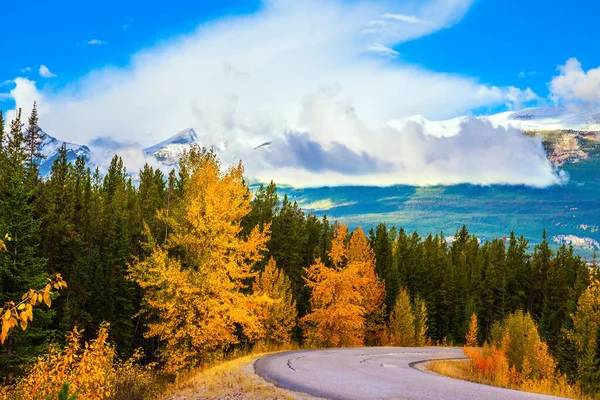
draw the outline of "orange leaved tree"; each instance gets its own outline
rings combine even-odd
[[[215,153],[195,147],[183,157],[180,165],[186,177],[183,183],[183,196],[167,219],[173,231],[164,245],[159,245],[148,235],[149,256],[130,265],[130,275],[143,289],[142,311],[149,316],[145,336],[150,337],[159,336],[161,344],[159,354],[167,372],[176,373],[197,365],[239,341],[240,335],[253,342],[265,337],[265,329],[259,310],[272,301],[268,296],[248,293],[246,282],[257,275],[252,269],[263,257],[269,232],[269,225],[261,231],[258,227],[245,236],[241,235],[240,220],[250,212],[250,195],[243,179],[243,168],[241,164],[235,165],[222,172]]]
[[[291,284],[289,278],[285,275],[283,271],[277,268],[275,260],[271,257],[265,268],[256,279],[253,285],[253,294],[260,296],[266,296],[274,301],[271,303],[267,303],[261,311],[261,318],[263,322],[265,332],[265,336],[264,340],[266,344],[275,344],[280,345],[290,343],[293,328],[297,325],[297,314],[296,303],[292,295]]]
[[[319,260],[306,270],[306,282],[312,293],[310,301],[312,312],[304,317],[302,321],[305,325],[305,332],[309,343],[327,347],[350,346],[359,346],[364,344],[366,335],[384,328],[378,325],[379,319],[376,315],[381,315],[385,293],[383,283],[379,281],[375,272],[375,256],[361,228],[354,231],[349,240],[347,226],[339,225],[336,231],[329,257],[334,265],[330,268]]]

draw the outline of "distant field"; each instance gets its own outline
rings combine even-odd
[[[543,228],[547,230],[549,239],[557,248],[559,239],[574,243],[579,254],[591,260],[595,251],[600,251],[600,153],[599,146],[588,146],[589,156],[587,160],[567,163],[560,168],[570,175],[568,184],[544,189],[539,189],[520,186],[487,186],[459,185],[447,187],[430,187],[422,188],[407,186],[377,187],[344,187],[305,189],[281,188],[280,194],[287,194],[304,208],[318,215],[325,214],[348,224],[351,228],[359,226],[368,229],[381,222],[425,235],[442,231],[446,237],[451,237],[464,222],[470,231],[482,240],[508,235],[513,229],[518,235],[522,234],[533,244],[541,240]]]

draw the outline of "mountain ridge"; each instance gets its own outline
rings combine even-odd
[[[571,111],[557,107],[538,107],[500,113],[488,116],[461,116],[446,120],[432,121],[421,115],[417,115],[389,121],[388,125],[397,129],[402,129],[412,124],[419,125],[425,134],[438,137],[458,135],[463,124],[472,118],[490,122],[493,126],[518,129],[527,134],[541,134],[549,158],[557,167],[567,162],[576,162],[587,157],[584,141],[600,142],[600,114],[594,115]],[[194,145],[202,145],[200,137],[193,128],[187,128],[160,142],[140,150],[144,156],[149,157],[161,165],[171,168],[177,165],[184,152]],[[61,146],[67,146],[69,162],[73,161],[79,156],[83,156],[88,164],[94,167],[94,154],[98,155],[102,154],[106,158],[115,152],[59,140],[44,132],[44,139],[39,151],[47,157],[40,163],[42,175],[48,174]],[[272,141],[256,144],[255,150],[272,147]]]

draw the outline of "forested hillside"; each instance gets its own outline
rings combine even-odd
[[[594,380],[600,373],[600,348],[595,337],[582,346],[574,332],[583,316],[575,316],[580,298],[599,273],[596,265],[589,266],[567,246],[551,251],[544,233],[542,243],[534,247],[515,234],[481,243],[462,225],[450,240],[441,233],[423,237],[383,223],[367,233],[358,228],[352,232],[338,223],[306,213],[287,197],[280,198],[274,183],[251,190],[244,180],[242,164],[223,167],[213,151],[195,147],[185,155],[178,169],[166,174],[147,165],[139,173],[139,183],[134,182],[118,156],[114,158],[105,176],[89,169],[82,158],[69,165],[65,148],[54,162],[49,178],[42,180],[38,170],[40,131],[35,110],[27,122],[0,120],[0,233],[8,235],[0,251],[0,301],[4,313],[30,289],[40,290],[58,273],[68,286],[52,292],[52,301],[33,308],[29,326],[12,328],[0,350],[0,375],[12,383],[31,372],[32,363],[53,344],[61,348],[69,335],[71,347],[78,339],[90,342],[100,335],[123,361],[135,354],[142,364],[157,363],[158,369],[173,379],[179,374],[242,348],[298,342],[320,347],[334,346],[464,344],[473,313],[477,315],[478,333],[474,340],[480,344],[492,336],[492,325],[518,310],[530,313],[560,370],[572,381]],[[96,398],[108,398],[111,391],[99,393]],[[594,333],[600,337],[598,323]]]

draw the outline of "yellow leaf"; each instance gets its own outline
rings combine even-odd
[[[7,310],[4,315],[3,318],[6,322],[7,321],[10,319],[11,315],[11,314],[10,310]]]
[[[18,307],[18,309],[19,311],[24,309],[25,308],[25,304],[20,304]]]
[[[27,329],[28,324],[27,320],[22,320],[20,324],[21,327],[23,331]]]
[[[43,300],[48,307],[50,308],[51,306],[51,301],[49,292],[45,292],[43,296]]]

